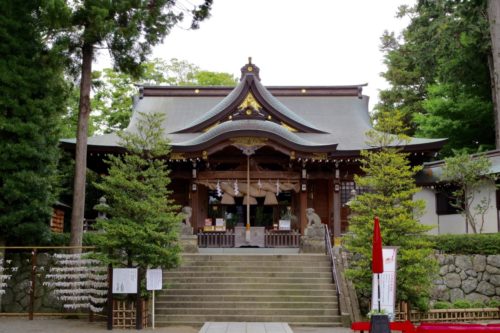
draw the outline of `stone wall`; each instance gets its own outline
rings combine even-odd
[[[464,299],[475,302],[476,301],[482,302],[490,300],[500,300],[500,255],[461,255],[441,254],[437,256],[440,267],[439,272],[439,276],[435,281],[435,285],[432,296],[433,300],[438,301],[446,301],[453,302],[460,299]]]
[[[29,301],[31,274],[31,253],[14,254],[9,254],[5,257],[11,262],[7,266],[7,272],[12,276],[7,282],[7,287],[4,294],[0,300],[0,312],[4,312],[27,313],[29,308]],[[51,288],[44,286],[45,276],[52,264],[52,259],[50,255],[42,253],[37,255],[37,273],[35,279],[36,283],[34,305],[34,312],[62,312],[62,304],[54,296]]]

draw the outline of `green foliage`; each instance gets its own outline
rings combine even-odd
[[[58,157],[59,121],[64,109],[66,90],[62,75],[62,66],[59,56],[44,46],[42,33],[38,27],[40,20],[38,9],[40,2],[32,0],[18,2],[10,1],[0,2],[0,96],[0,237],[12,245],[35,245],[48,240],[50,236],[48,225],[56,193],[56,168]]]
[[[440,301],[435,303],[434,304],[432,308],[435,309],[450,309],[452,308],[452,304],[449,302]]]
[[[380,92],[380,102],[375,108],[381,112],[391,112],[397,109],[403,112],[408,134],[427,137],[439,138],[448,137],[449,141],[442,152],[445,156],[451,154],[452,149],[465,148],[474,151],[491,148],[494,141],[494,128],[488,60],[491,51],[488,19],[486,13],[486,0],[468,1],[440,0],[436,1],[418,1],[414,7],[402,6],[398,14],[401,17],[407,16],[411,21],[400,37],[396,37],[393,33],[385,32],[381,40],[387,69],[382,75],[391,85],[389,89]]]
[[[179,261],[179,255],[178,234],[182,217],[178,212],[178,208],[169,197],[171,193],[167,188],[170,182],[168,169],[163,158],[169,151],[169,144],[163,137],[161,125],[163,118],[156,114],[140,114],[143,118],[138,122],[138,133],[120,133],[122,144],[127,150],[126,154],[115,156],[108,156],[109,173],[96,187],[105,193],[108,205],[99,205],[95,208],[108,214],[109,219],[99,219],[95,227],[103,233],[97,233],[94,240],[106,260],[119,266],[138,267],[143,271],[148,267],[157,267],[170,268],[176,266]]]
[[[347,249],[354,254],[355,258],[351,263],[349,274],[362,297],[369,297],[371,293],[371,252],[373,232],[373,220],[375,215],[380,218],[381,231],[384,246],[398,246],[397,296],[399,300],[410,302],[413,306],[422,307],[426,306],[432,281],[432,274],[437,270],[437,264],[431,256],[432,252],[431,241],[421,236],[430,228],[419,223],[417,218],[424,208],[424,204],[422,200],[413,201],[412,196],[420,190],[415,186],[414,175],[421,167],[410,167],[407,155],[395,148],[388,147],[405,138],[382,132],[374,131],[368,134],[371,138],[370,145],[378,149],[362,152],[361,170],[366,174],[361,177],[354,177],[358,185],[369,189],[369,191],[358,196],[351,202],[352,215],[349,222],[350,228],[350,234],[346,240]],[[395,112],[396,117],[382,115],[377,122],[376,130],[383,129],[390,129],[397,134],[396,124],[401,123],[401,117]]]
[[[500,253],[500,233],[494,233],[490,234],[473,234],[455,235],[451,234],[427,236],[432,243],[433,243],[434,249],[444,253],[455,254],[475,254],[492,255]]]
[[[140,78],[135,78],[129,74],[106,68],[101,71],[94,71],[92,75],[93,79],[93,95],[91,99],[91,106],[92,112],[90,116],[88,134],[91,135],[95,132],[109,133],[121,130],[127,127],[133,111],[133,99],[138,93],[137,85],[206,86],[235,86],[237,82],[236,78],[228,73],[206,71],[186,61],[173,58],[168,62],[161,59],[156,59],[141,64],[142,69]],[[65,117],[63,137],[75,137],[78,116],[79,88],[74,86],[70,97],[68,111]]]
[[[500,306],[500,301],[496,300],[485,301],[484,303],[479,301],[471,301],[464,299],[459,299],[452,303],[448,302],[442,302],[442,301],[434,303],[432,309],[459,309],[482,308],[488,308],[486,307],[494,308]]]
[[[483,155],[473,156],[462,153],[455,156],[446,158],[441,179],[443,181],[453,183],[458,189],[452,193],[456,199],[454,205],[460,212],[474,233],[481,233],[485,222],[485,215],[491,204],[492,199],[489,192],[479,197],[484,186],[490,184],[494,184],[496,178],[495,174],[490,173],[491,163],[489,159]]]

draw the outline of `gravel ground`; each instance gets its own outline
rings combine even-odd
[[[84,333],[107,332],[105,323],[101,322],[97,322],[91,323],[85,320],[77,319],[63,319],[41,318],[36,318],[32,321],[25,318],[0,317],[0,333]],[[200,328],[196,328],[185,326],[171,326],[171,327],[149,328],[142,330],[144,332],[173,333],[198,333]],[[352,331],[347,328],[324,328],[302,327],[292,327],[293,333],[347,333]],[[131,332],[136,330],[124,329],[113,329],[113,332]]]

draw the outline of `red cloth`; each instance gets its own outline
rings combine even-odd
[[[382,239],[380,231],[379,218],[375,216],[374,221],[373,243],[372,246],[372,273],[383,273],[384,269],[383,268],[383,262],[382,243]]]

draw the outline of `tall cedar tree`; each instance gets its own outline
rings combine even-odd
[[[74,190],[71,223],[71,234],[70,245],[80,246],[82,241],[85,195],[85,183],[87,155],[87,138],[89,118],[91,109],[90,99],[92,64],[97,49],[104,48],[108,50],[114,63],[114,68],[139,77],[142,68],[140,65],[151,51],[151,47],[162,41],[174,26],[183,19],[184,12],[177,10],[176,0],[124,0],[118,1],[84,0],[73,1],[53,0],[44,3],[44,14],[47,33],[53,44],[66,46],[67,63],[80,65],[71,69],[80,76],[80,93],[78,123],[76,145]],[[202,4],[190,12],[192,19],[191,28],[197,28],[199,22],[208,16],[213,0],[203,0]]]
[[[108,203],[99,205],[95,208],[108,214],[109,219],[98,219],[96,226],[102,233],[96,234],[95,243],[102,254],[106,256],[107,261],[113,263],[117,266],[139,267],[139,277],[143,279],[145,270],[149,267],[171,268],[177,266],[179,259],[180,248],[178,244],[178,237],[182,216],[178,213],[179,209],[169,197],[171,193],[167,188],[170,182],[169,173],[164,158],[170,151],[168,142],[164,139],[161,125],[164,118],[157,114],[142,114],[137,126],[137,133],[122,132],[119,134],[126,151],[123,155],[108,155],[109,175],[103,177],[102,181],[94,185],[105,194]]]
[[[63,63],[59,62],[55,50],[49,51],[44,46],[41,32],[38,27],[40,16],[39,7],[40,1],[35,0],[17,1],[0,1],[0,104],[0,236],[10,244],[25,244],[34,245],[48,241],[50,236],[48,225],[52,206],[55,202],[55,186],[56,166],[58,157],[59,119],[63,113],[66,87],[63,80]]]
[[[441,153],[445,156],[450,155],[453,149],[467,148],[471,152],[492,147],[495,136],[488,59],[491,53],[489,27],[486,11],[486,0],[469,1],[440,0],[436,1],[419,0],[414,7],[401,6],[398,16],[411,18],[408,27],[404,29],[399,39],[392,33],[386,32],[382,38],[382,48],[387,69],[382,75],[390,84],[390,88],[380,92],[380,103],[375,107],[379,112],[398,110],[403,112],[405,123],[408,128],[407,134],[435,138],[450,138]]]
[[[386,133],[400,133],[403,122],[401,112],[381,113],[374,131],[369,131],[370,144],[375,150],[362,151],[362,170],[366,175],[354,177],[356,184],[366,188],[370,191],[357,196],[351,203],[352,214],[350,218],[349,227],[350,234],[346,240],[347,249],[353,253],[354,257],[349,273],[361,297],[366,300],[370,297],[372,276],[371,269],[371,251],[373,232],[373,221],[375,216],[379,216],[382,236],[384,246],[398,246],[397,299],[408,302],[421,308],[425,308],[432,283],[432,277],[436,267],[435,260],[431,258],[432,250],[431,243],[421,236],[430,228],[419,223],[417,219],[424,209],[424,202],[420,200],[413,200],[413,195],[419,191],[415,184],[414,175],[422,168],[409,166],[408,155],[395,148],[407,138]]]

